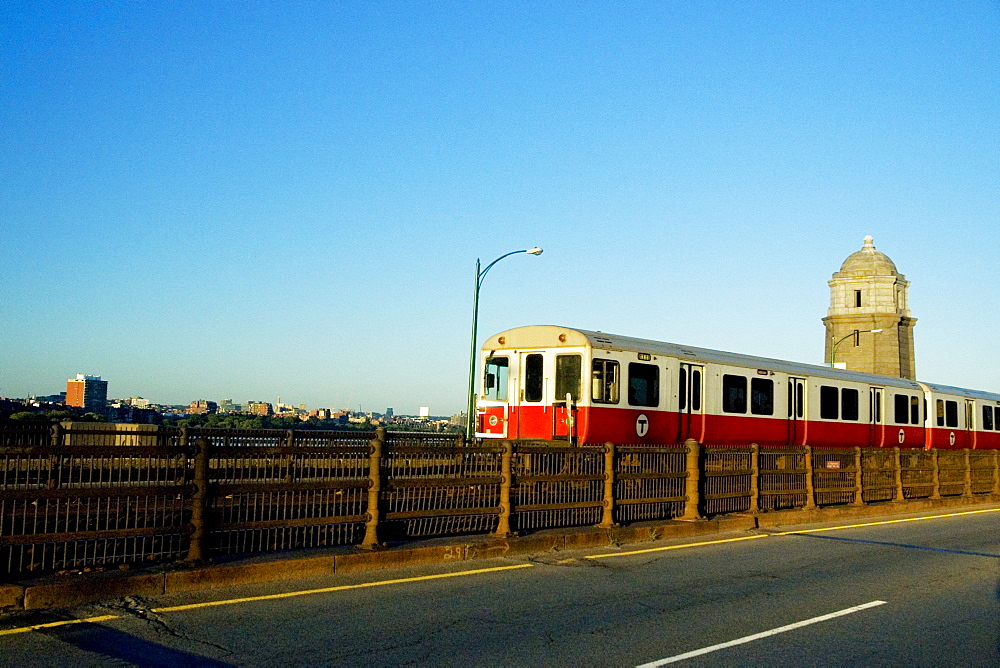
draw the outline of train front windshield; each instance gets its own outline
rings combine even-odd
[[[488,357],[485,364],[484,389],[483,393],[486,400],[497,401],[506,401],[508,397],[509,363],[509,358],[501,356]]]

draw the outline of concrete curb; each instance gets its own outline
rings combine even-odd
[[[422,545],[407,545],[369,552],[351,551],[318,556],[282,558],[272,555],[236,563],[199,566],[155,572],[131,573],[121,571],[54,576],[23,584],[0,585],[0,610],[7,611],[61,608],[102,600],[138,595],[152,596],[325,575],[343,574],[411,566],[528,555],[552,551],[613,546],[649,541],[693,538],[762,528],[922,513],[928,511],[996,505],[997,499],[960,498],[928,499],[854,507],[850,506],[788,510],[752,515],[732,515],[709,520],[652,522],[613,528],[586,527],[544,531],[521,537],[500,538],[489,536],[460,537],[453,540],[436,539]]]

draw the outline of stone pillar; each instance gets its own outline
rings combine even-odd
[[[903,502],[905,499],[902,477],[902,469],[901,452],[900,448],[897,446],[893,448],[894,452],[894,479],[895,485],[894,502]]]
[[[369,483],[367,507],[367,517],[365,535],[360,546],[364,549],[373,550],[381,547],[378,532],[380,518],[381,482],[382,484],[381,465],[385,436],[385,428],[377,428],[376,437],[369,442],[370,453],[369,468]]]
[[[863,462],[862,449],[857,446],[854,448],[855,476],[855,497],[850,506],[864,506],[863,495]]]
[[[203,561],[208,533],[206,525],[209,499],[208,489],[209,473],[209,443],[206,438],[201,437],[196,440],[196,449],[194,460],[193,480],[195,488],[192,500],[191,519],[192,531],[189,543],[189,549],[185,561],[195,563]]]
[[[964,448],[964,480],[963,497],[969,498],[973,496],[972,487],[972,478],[970,448]]]
[[[598,526],[602,528],[611,528],[616,526],[614,519],[615,501],[614,491],[616,479],[615,475],[616,447],[613,443],[607,442],[604,447],[604,475],[603,508],[602,521]]]
[[[679,519],[688,520],[695,520],[702,519],[700,512],[700,486],[701,446],[695,439],[689,439],[683,444],[687,450],[686,463],[687,476],[686,481],[686,499],[684,515]]]
[[[498,525],[494,535],[498,537],[506,537],[512,535],[510,519],[512,512],[511,500],[513,444],[506,440],[501,443],[502,450],[501,457],[501,475]]]
[[[814,509],[817,507],[815,499],[815,484],[814,473],[813,450],[811,446],[806,445],[804,459],[806,472],[805,476],[806,486],[806,499],[804,509]]]
[[[930,499],[941,499],[940,488],[939,461],[939,449],[931,449],[932,459],[933,490]]]
[[[749,512],[754,513],[758,513],[760,508],[759,501],[759,456],[760,446],[756,442],[750,445],[751,451],[750,469],[751,467],[750,486],[751,494]]]

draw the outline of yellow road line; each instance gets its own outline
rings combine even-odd
[[[1000,508],[992,508],[912,518],[906,518],[821,528],[759,534],[735,538],[707,541],[621,552],[586,556],[587,559],[599,559],[630,556],[663,551],[681,549],[769,537],[774,537],[814,533],[889,524],[920,521],[993,512],[1000,512]]]
[[[107,615],[82,619],[67,620],[40,624],[31,626],[5,630],[0,630],[0,636],[18,634],[38,630],[82,623],[96,623],[120,618],[116,615]]]
[[[151,611],[157,613],[182,611],[208,607],[267,600],[272,600],[299,596],[364,588],[416,582],[497,572],[527,568],[531,568],[535,564],[519,564],[512,565],[414,577],[337,586],[317,589],[207,602],[203,603],[156,608]],[[0,631],[0,636],[16,634],[73,624],[102,622],[121,618],[117,615],[106,615],[82,619],[59,621]]]
[[[1000,512],[1000,508],[992,508],[943,514],[930,516],[879,521],[832,527],[810,529],[782,532],[776,532],[769,535],[779,536],[812,533],[864,527],[909,522],[921,521],[967,515],[995,512]]]
[[[414,577],[322,588],[251,597],[247,597],[151,609],[156,613],[181,611],[209,607],[267,600],[275,600],[300,596],[341,591],[424,581],[447,578],[467,576],[533,567],[533,564],[512,565]]]
[[[599,559],[634,555],[693,547],[711,545],[756,539],[770,537],[770,534],[757,534],[742,537],[675,545],[614,553],[595,555],[589,555],[584,558],[591,559]]]

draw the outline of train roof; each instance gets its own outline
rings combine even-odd
[[[837,369],[826,366],[794,362],[619,335],[550,325],[513,328],[494,335],[484,343],[483,350],[496,349],[499,337],[505,337],[503,348],[532,348],[586,346],[601,350],[632,352],[643,352],[686,360],[756,368],[796,375],[805,375],[850,381],[879,386],[891,386],[923,391],[925,387],[934,392],[967,396],[989,401],[1000,401],[1000,394],[936,384],[922,383],[908,379]],[[565,335],[565,341],[559,341],[559,334]]]

